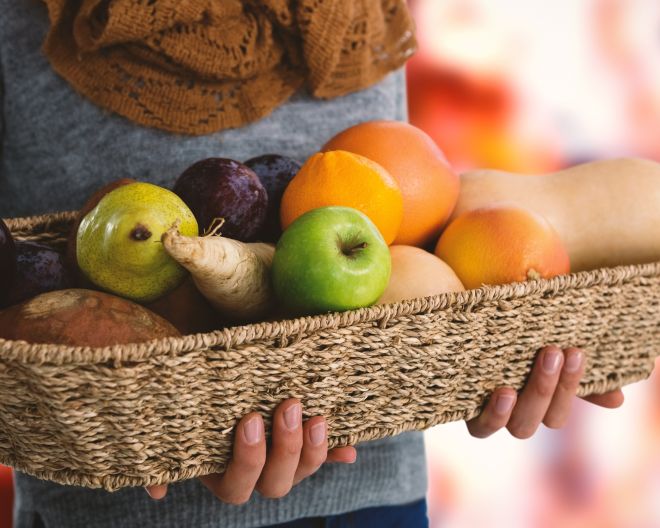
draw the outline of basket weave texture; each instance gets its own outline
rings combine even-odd
[[[306,416],[324,415],[328,421],[331,448],[475,417],[492,391],[499,386],[523,387],[539,348],[547,344],[584,347],[588,354],[586,371],[578,395],[602,393],[648,377],[660,352],[660,262],[578,273],[555,278],[473,290],[347,312],[228,328],[211,333],[103,348],[71,347],[0,340],[0,462],[35,476],[60,483],[103,488],[107,490],[172,482],[223,470],[231,454],[232,429],[239,418],[253,410],[262,411],[267,424],[273,408],[286,397],[301,398]],[[62,246],[74,212],[6,221],[16,237]]]

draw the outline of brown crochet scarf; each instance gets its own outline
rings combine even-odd
[[[202,134],[243,125],[265,116],[305,84],[314,97],[331,98],[367,87],[402,65],[416,48],[413,25],[404,0],[46,0],[52,25],[43,48],[54,69],[76,89],[97,104],[143,125],[186,134]]]

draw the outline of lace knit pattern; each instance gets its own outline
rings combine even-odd
[[[140,124],[177,133],[199,135],[244,125],[264,117],[304,85],[315,98],[333,98],[371,86],[405,63],[416,48],[413,25],[404,0],[158,0],[46,0],[52,25],[43,48],[53,68],[80,93],[102,107]]]

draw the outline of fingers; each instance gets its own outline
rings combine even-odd
[[[155,500],[159,500],[163,499],[166,495],[167,491],[167,485],[158,485],[154,486],[148,486],[145,488],[150,497]]]
[[[578,390],[585,366],[585,353],[579,348],[560,349],[556,345],[543,348],[535,363],[526,386],[518,398],[512,389],[502,388],[496,390],[481,414],[466,424],[471,435],[480,438],[488,437],[505,425],[512,435],[521,439],[529,438],[534,434],[541,422],[550,428],[559,428],[565,425],[569,416],[573,399]],[[603,407],[614,408],[621,406],[625,397],[620,389],[601,395],[584,396],[585,400]]]
[[[583,397],[584,400],[596,405],[606,408],[612,409],[620,407],[624,402],[624,394],[620,389],[599,395],[597,394],[591,395]]]
[[[248,501],[264,467],[266,459],[266,446],[263,419],[258,413],[251,413],[242,419],[237,426],[234,443],[233,456],[224,474],[214,474],[199,478],[213,494],[222,501],[232,504],[241,504]]]
[[[539,355],[528,381],[517,402],[507,426],[510,433],[516,438],[523,439],[531,437],[536,431],[549,408],[558,383],[564,359],[564,355],[561,349],[555,346],[543,348]]]
[[[506,425],[509,420],[517,399],[517,394],[513,389],[507,388],[499,388],[494,391],[487,404],[480,415],[466,422],[469,433],[473,436],[479,438],[485,438],[491,435]]]
[[[289,400],[278,406],[274,414],[273,421],[272,443],[267,460],[256,487],[261,494],[269,498],[279,498],[284,496],[291,490],[300,459],[303,444],[302,409],[301,403],[297,400]]]
[[[564,359],[563,366],[560,377],[549,407],[543,419],[543,423],[550,428],[560,428],[564,426],[568,420],[572,402],[577,392],[581,378],[584,372],[584,354],[582,350],[575,348],[568,348],[564,350]]]
[[[328,454],[327,427],[324,417],[314,417],[307,421],[303,427],[303,445],[298,466],[295,473],[294,480],[294,485],[316,472],[326,460]]]
[[[353,463],[356,459],[356,450],[352,447],[341,447],[328,451],[327,424],[323,417],[315,417],[302,424],[302,405],[298,400],[292,399],[281,403],[274,412],[272,426],[272,444],[267,456],[263,421],[259,413],[252,413],[243,418],[237,426],[234,442],[233,456],[224,474],[209,475],[199,478],[218,499],[231,504],[242,504],[248,501],[255,488],[267,498],[280,498],[287,494],[294,485],[313,474],[326,461],[346,463]],[[167,486],[153,486],[146,489],[152,498],[160,498],[166,494]]]

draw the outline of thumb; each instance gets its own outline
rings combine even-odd
[[[624,395],[620,389],[603,394],[597,395],[592,395],[583,397],[582,399],[598,406],[613,409],[619,407],[623,404],[624,400]]]
[[[328,451],[326,462],[344,463],[351,464],[355,462],[357,457],[357,452],[355,448],[351,446],[345,446],[332,449]]]

